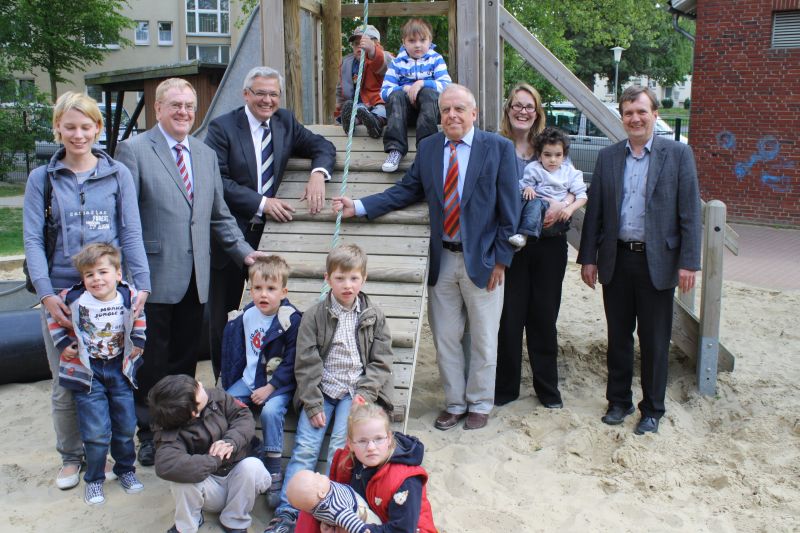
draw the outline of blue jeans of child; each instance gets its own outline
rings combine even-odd
[[[84,478],[86,482],[104,481],[105,477],[105,466],[109,447],[115,463],[113,471],[119,476],[127,472],[134,472],[135,448],[133,439],[136,426],[136,418],[132,388],[128,380],[122,373],[122,355],[109,360],[90,358],[90,364],[93,375],[90,391],[77,391],[73,393],[77,408],[79,427],[84,446],[87,468]]]
[[[285,416],[293,396],[292,392],[278,395],[274,395],[263,404],[260,415],[262,429],[263,447],[263,453],[281,453],[283,446],[283,432]],[[238,380],[225,391],[247,405],[254,405],[250,397],[251,392],[248,386],[244,383],[243,379]]]
[[[352,402],[351,396],[347,395],[339,400],[334,400],[325,395],[323,407],[326,419],[326,427],[318,428],[313,427],[303,409],[298,418],[298,423],[292,455],[286,470],[280,496],[280,502],[273,515],[290,515],[294,517],[298,516],[298,511],[289,504],[286,493],[287,484],[295,474],[302,470],[308,470],[315,471],[326,430],[333,419],[326,469],[326,476],[330,468],[334,453],[338,449],[344,447],[347,431],[347,420]]]

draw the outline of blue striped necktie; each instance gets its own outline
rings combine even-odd
[[[261,144],[261,178],[259,181],[260,187],[259,191],[261,195],[269,197],[274,197],[275,192],[274,188],[273,157],[272,134],[266,121],[261,124],[264,129]]]

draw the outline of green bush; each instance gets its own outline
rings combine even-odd
[[[661,100],[661,104],[662,108],[667,109],[671,109],[674,105],[674,103],[673,99],[669,98],[665,98]]]
[[[690,98],[686,98],[683,104],[684,109],[685,109],[689,110],[691,107],[691,100]]]

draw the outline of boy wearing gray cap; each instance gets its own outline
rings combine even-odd
[[[344,57],[340,66],[340,73],[336,91],[337,104],[335,115],[346,133],[348,132],[355,94],[355,88],[361,54],[365,52],[364,70],[356,107],[356,124],[364,124],[371,138],[380,138],[386,121],[385,104],[380,95],[380,91],[387,68],[393,59],[393,55],[383,49],[380,43],[380,33],[373,25],[367,25],[366,27],[360,26],[355,29],[349,39],[353,52]]]

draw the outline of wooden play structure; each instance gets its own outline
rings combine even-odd
[[[339,125],[332,125],[336,86],[341,54],[341,18],[363,17],[364,3],[344,4],[339,0],[263,0],[247,22],[246,30],[198,133],[201,137],[209,120],[241,104],[241,81],[248,70],[263,63],[286,74],[286,90],[283,106],[293,110],[312,130],[329,138],[337,147],[337,161],[333,179],[326,187],[327,198],[340,194],[347,138]],[[619,119],[496,0],[442,0],[369,4],[369,18],[434,15],[446,16],[449,22],[449,70],[454,80],[470,88],[478,99],[480,128],[496,131],[501,117],[503,66],[503,41],[511,45],[614,141],[626,137]],[[341,242],[356,242],[369,253],[369,279],[365,289],[387,313],[395,350],[394,376],[396,388],[395,423],[403,429],[408,417],[418,348],[426,301],[429,236],[427,207],[419,204],[372,221],[348,220],[341,227]],[[715,201],[704,205],[705,229],[703,274],[699,318],[694,309],[695,294],[675,299],[673,341],[680,350],[696,361],[699,392],[714,395],[717,371],[732,371],[735,359],[719,341],[723,245],[737,253],[736,235],[725,223],[725,205]],[[259,248],[284,255],[292,267],[290,286],[293,301],[304,309],[319,297],[325,260],[335,228],[335,216],[329,211],[310,217],[306,205],[299,202],[310,167],[307,161],[292,160],[278,194],[297,208],[295,220],[286,224],[268,223]],[[384,190],[401,176],[379,171],[384,157],[381,141],[368,138],[360,125],[355,131],[346,195],[357,197]],[[577,248],[582,222],[582,213],[576,213],[568,241]],[[406,168],[413,158],[413,152],[404,159],[402,168]]]

